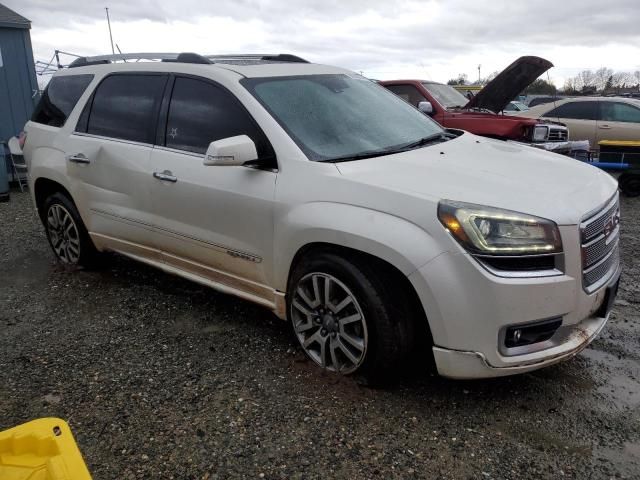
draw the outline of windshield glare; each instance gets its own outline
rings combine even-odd
[[[445,108],[463,107],[468,103],[468,99],[461,93],[450,85],[437,84],[433,83],[423,83],[423,85],[428,92]]]
[[[324,161],[376,152],[383,154],[426,137],[443,133],[442,127],[386,89],[359,75],[329,74],[282,77],[250,78],[240,81],[281,125],[309,158],[314,161]]]

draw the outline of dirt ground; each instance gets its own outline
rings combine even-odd
[[[0,430],[40,417],[55,416],[68,420],[95,479],[149,479],[304,478],[579,479],[640,478],[640,199],[622,199],[623,273],[620,294],[610,321],[598,339],[575,359],[540,371],[511,378],[468,382],[446,380],[427,373],[407,374],[393,389],[373,390],[320,372],[307,361],[296,346],[286,324],[259,307],[188,282],[115,255],[109,258],[109,268],[96,272],[68,270],[55,263],[27,194],[13,192],[10,203],[0,205]]]

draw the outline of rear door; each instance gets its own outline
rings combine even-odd
[[[597,136],[596,132],[598,109],[598,101],[584,100],[586,101],[571,101],[556,107],[552,104],[548,104],[548,112],[541,117],[554,121],[558,121],[566,124],[569,129],[569,139],[574,141],[585,140],[589,140],[592,149],[597,149]]]
[[[600,113],[597,125],[597,133],[598,141],[605,140],[640,141],[640,108],[627,103],[603,100],[599,102],[600,109]]]
[[[102,80],[87,103],[77,123],[75,132],[69,137],[66,146],[68,175],[73,179],[78,203],[82,204],[85,211],[87,227],[96,243],[126,253],[143,256],[154,256],[152,238],[151,185],[153,180],[149,173],[149,164],[161,101],[168,76],[164,74],[127,73],[109,75]]]
[[[257,169],[240,166],[203,166],[204,155],[209,144],[213,141],[238,135],[248,135],[256,144],[259,157],[275,159],[271,146],[253,119],[233,94],[214,82],[199,77],[177,76],[173,81],[170,103],[164,107],[161,116],[166,119],[166,125],[160,127],[158,143],[152,154],[149,177],[156,174],[152,188],[152,202],[157,233],[156,243],[163,253],[163,260],[170,265],[206,278],[215,282],[263,296],[273,253],[273,212],[275,188],[277,174],[275,169]]]

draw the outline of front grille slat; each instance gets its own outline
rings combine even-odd
[[[549,141],[567,141],[568,137],[568,131],[564,129],[551,128],[549,131],[548,138]]]
[[[583,287],[589,294],[604,284],[617,269],[619,264],[619,225],[611,231],[611,223],[607,227],[608,222],[617,211],[619,217],[619,201],[616,195],[616,199],[606,205],[602,209],[582,223],[580,228],[582,253]],[[609,227],[608,237],[605,231]]]
[[[619,209],[619,202],[615,201],[606,211],[601,211],[586,221],[582,229],[582,242],[585,243],[603,232],[604,228],[604,224],[609,217],[617,210]]]

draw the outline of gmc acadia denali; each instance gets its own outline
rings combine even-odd
[[[441,375],[456,378],[494,377],[529,371],[570,358],[590,343],[605,325],[617,290],[619,275],[619,207],[616,181],[597,169],[563,156],[443,128],[379,84],[344,69],[310,63],[292,55],[205,56],[186,54],[131,54],[81,58],[54,75],[27,127],[24,148],[34,203],[54,253],[61,262],[89,267],[102,251],[112,251],[265,306],[290,323],[308,358],[324,369],[375,381],[392,376],[413,351],[428,351]]]

